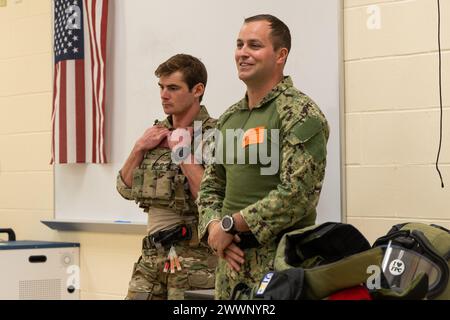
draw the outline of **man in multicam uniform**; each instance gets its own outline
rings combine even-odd
[[[168,116],[163,122],[156,122],[154,126],[146,130],[142,137],[138,139],[117,178],[117,190],[125,199],[134,200],[148,215],[148,235],[143,240],[142,255],[135,264],[126,299],[140,300],[183,299],[185,290],[202,289],[210,289],[214,287],[214,273],[217,262],[217,258],[208,246],[200,242],[197,234],[198,214],[195,202],[204,170],[202,164],[193,160],[193,154],[188,151],[191,145],[192,128],[194,121],[200,121],[202,132],[215,126],[216,120],[210,118],[205,107],[200,105],[207,81],[206,67],[197,58],[181,53],[170,58],[156,69],[155,74],[159,79],[160,94],[164,111]],[[180,154],[180,150],[185,150],[187,155],[173,156]],[[185,159],[177,164],[181,158]]]
[[[282,21],[270,15],[258,15],[245,20],[238,37],[235,58],[239,77],[247,86],[246,97],[228,109],[218,120],[217,127],[224,137],[229,129],[242,129],[245,133],[242,141],[237,141],[237,148],[245,148],[245,161],[242,165],[235,156],[233,163],[216,157],[216,163],[206,167],[197,201],[200,215],[199,234],[201,239],[208,237],[208,244],[220,257],[216,276],[215,299],[229,299],[235,285],[241,282],[251,287],[257,285],[268,270],[272,269],[277,244],[282,234],[288,230],[305,227],[315,223],[317,205],[324,177],[326,162],[326,145],[329,135],[328,123],[317,105],[307,96],[294,87],[291,78],[282,75],[291,44],[290,31]],[[267,166],[259,158],[256,164],[249,162],[249,147],[260,146],[276,135],[269,134],[274,131],[280,135],[276,141],[271,141],[271,156],[278,152],[280,163],[279,170],[274,174],[261,174]],[[225,143],[226,151],[222,152],[225,158],[230,146]],[[217,144],[216,154],[222,149],[221,144]]]

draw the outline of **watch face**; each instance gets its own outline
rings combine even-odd
[[[230,230],[232,227],[232,218],[227,216],[222,219],[222,226],[224,230]]]

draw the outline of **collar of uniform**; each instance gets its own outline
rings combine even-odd
[[[293,84],[292,80],[290,76],[285,76],[283,80],[276,85],[261,101],[260,103],[253,108],[254,109],[262,107],[263,105],[279,96],[282,92],[286,91],[289,88],[293,86]],[[248,104],[248,100],[247,93],[245,97],[237,103],[237,105],[238,109],[243,110],[247,110],[249,109]]]
[[[200,121],[204,122],[210,118],[210,116],[205,106],[203,105],[201,105],[201,108],[199,112],[194,120],[195,121]]]
[[[195,118],[194,121],[201,121],[204,123],[206,120],[210,118],[209,114],[205,106],[203,105],[199,106],[201,107],[199,112]],[[172,117],[170,114],[167,118],[160,122],[157,122],[157,124],[161,125],[169,129],[173,129],[173,126]]]

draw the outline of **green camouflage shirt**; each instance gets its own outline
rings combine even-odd
[[[254,128],[263,128],[267,130],[264,134],[265,139],[271,140],[271,131],[275,129],[279,133],[279,137],[269,150],[273,152],[279,152],[279,168],[274,175],[262,175],[260,169],[268,166],[262,164],[259,155],[256,163],[249,162],[249,149],[252,144],[238,143],[234,148],[231,157],[239,152],[235,147],[245,149],[245,163],[239,162],[230,163],[224,160],[230,152],[228,143],[216,145],[216,155],[222,153],[217,157],[223,161],[206,166],[197,202],[200,216],[199,234],[202,239],[205,235],[209,222],[215,219],[219,219],[226,214],[232,214],[240,211],[249,228],[261,245],[265,245],[275,240],[282,231],[292,227],[298,228],[314,224],[316,217],[316,208],[319,198],[325,173],[326,159],[326,146],[329,135],[329,128],[325,117],[316,104],[306,95],[295,88],[290,77],[285,77],[257,106],[250,110],[246,97],[231,107],[218,119],[217,128],[225,137],[227,129],[241,129],[254,144],[258,144],[259,137]]]

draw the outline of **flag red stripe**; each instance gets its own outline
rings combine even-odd
[[[75,89],[76,95],[75,94],[76,104],[76,163],[86,163],[86,135],[85,112],[85,79],[84,60],[76,60],[75,63],[75,81],[76,85]]]
[[[67,75],[66,65],[66,61],[62,61],[60,64],[60,77],[59,90],[60,94],[59,105],[59,163],[67,163],[67,112],[66,108],[67,106],[66,102],[67,94],[67,81],[66,77]]]
[[[108,14],[108,1],[107,1],[103,3],[101,20],[101,53],[104,61],[106,62],[107,39],[107,24],[108,18],[107,20]]]

